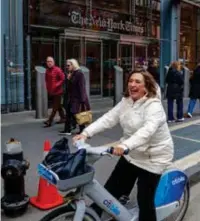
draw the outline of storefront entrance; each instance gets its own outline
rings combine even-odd
[[[99,97],[107,96],[113,96],[114,83],[114,71],[113,66],[117,64],[117,41],[113,40],[109,40],[101,39],[103,40],[98,40],[94,38],[88,38],[80,36],[81,37],[73,36],[69,36],[65,37],[60,35],[59,42],[59,60],[58,65],[66,72],[66,59],[74,58],[78,60],[79,64],[87,67],[90,71],[90,96],[101,96]]]
[[[73,58],[80,62],[81,60],[81,39],[77,37],[68,37],[70,38],[64,37],[60,37],[59,40],[59,65],[66,74],[66,60],[69,59]]]
[[[147,59],[148,61],[147,54],[147,44],[138,44],[130,42],[123,42],[118,45],[119,60],[118,64],[123,68],[123,72],[124,90],[126,85],[127,79],[128,76],[131,71],[131,70],[146,69],[148,64]]]
[[[114,65],[118,65],[122,67],[124,71],[124,82],[126,82],[126,78],[132,69],[144,67],[147,63],[147,44],[140,44],[133,42],[120,41],[119,39],[105,38],[100,39],[98,38],[86,36],[80,36],[80,34],[64,34],[66,35],[61,34],[58,38],[32,38],[32,70],[34,71],[34,65],[45,65],[45,61],[47,56],[52,56],[55,58],[56,64],[60,66],[66,74],[66,59],[74,58],[78,60],[79,64],[87,67],[90,71],[90,95],[102,97],[107,96],[113,96],[114,88]],[[32,89],[35,90],[35,87],[32,83]],[[32,94],[35,94],[35,91],[32,91]],[[32,76],[35,76],[34,72]],[[35,79],[32,80],[35,82]]]
[[[96,41],[91,39],[87,39],[86,42],[86,51],[85,62],[86,66],[90,71],[90,94],[93,95],[102,95],[102,58],[103,52],[102,41]]]

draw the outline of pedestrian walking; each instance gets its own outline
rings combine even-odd
[[[63,85],[65,77],[64,73],[63,72],[60,68],[56,66],[53,57],[47,57],[46,64],[47,62],[47,67],[45,75],[46,86],[48,93],[48,94],[52,99],[52,111],[50,115],[48,120],[44,122],[45,126],[45,127],[49,127],[53,124],[52,123],[57,111],[59,112],[60,117],[60,121],[57,122],[60,123],[65,122],[65,119],[64,112],[61,105],[61,101],[63,93]]]
[[[189,95],[190,99],[188,107],[187,114],[186,116],[190,118],[192,118],[193,111],[195,107],[197,99],[199,99],[200,101],[200,63],[199,63],[193,72],[193,73],[190,78],[190,90]]]
[[[66,114],[66,118],[69,117],[71,128],[72,130],[76,129],[76,121],[74,116],[71,111],[71,106],[69,96],[71,85],[71,79],[72,73],[68,71],[65,77],[65,89],[64,93],[63,106],[65,110]],[[70,135],[71,133],[69,129],[68,131],[69,125],[65,123],[65,127],[63,132],[62,130],[60,133],[68,134]],[[68,121],[67,122],[68,124]]]
[[[182,71],[181,73],[181,67],[180,62],[176,61],[174,63],[173,61],[169,69],[166,77],[167,89],[167,93],[166,95],[168,103],[168,122],[173,122],[175,121],[173,113],[174,100],[176,100],[177,108],[177,122],[181,122],[184,120],[183,115],[183,101],[184,81],[184,75]]]
[[[74,125],[73,128],[75,127],[75,122],[74,124],[75,118],[75,114],[77,114],[83,111],[87,111],[90,110],[90,106],[87,94],[86,92],[85,81],[84,75],[80,69],[78,62],[74,59],[70,59],[68,60],[67,61],[67,70],[72,73],[71,74],[69,78],[68,76],[68,91],[67,89],[68,97],[66,104],[65,102],[66,108],[66,118],[64,130],[59,133],[62,135],[71,135],[72,129],[72,124]],[[81,133],[85,127],[85,125],[79,125],[79,132],[77,133]]]

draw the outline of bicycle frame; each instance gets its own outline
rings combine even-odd
[[[121,221],[137,221],[138,219],[138,211],[139,211],[138,207],[134,207],[130,210],[128,209],[124,206],[109,193],[98,181],[94,179],[92,182],[84,186],[81,192],[83,196],[86,195],[91,199],[100,207],[111,216],[115,218],[116,220]],[[167,217],[171,214],[175,212],[179,207],[179,203],[180,202],[176,201],[175,202],[167,204],[167,205],[156,208],[157,219],[162,220]],[[80,198],[80,201],[79,199],[75,201],[76,207],[76,214],[77,214],[74,219],[76,221],[82,221],[83,218],[86,210],[86,204],[84,200]]]
[[[84,196],[87,196],[107,213],[119,221],[138,221],[138,208],[136,207],[128,209],[123,205],[108,192],[97,180],[94,179],[88,183],[81,186],[76,193],[72,204],[76,204],[74,221],[82,221],[86,210],[86,204]],[[179,170],[172,169],[166,171],[163,174],[158,185],[155,198],[156,213],[158,221],[162,220],[170,215],[176,211],[179,207],[179,202],[183,194],[185,188],[188,182],[188,179],[185,173]],[[88,162],[94,162],[101,158],[106,151],[108,147],[104,147],[92,148],[89,146],[85,146],[85,147],[90,155],[88,154]],[[41,175],[46,179],[53,183],[54,183],[54,180],[59,180],[56,174],[51,171],[48,172],[48,177],[45,177],[45,173],[42,173],[42,170],[39,170]],[[68,183],[67,179],[65,183]]]

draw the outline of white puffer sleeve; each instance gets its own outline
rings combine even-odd
[[[84,135],[91,137],[94,135],[107,129],[109,129],[113,127],[117,124],[119,123],[119,119],[120,111],[123,101],[124,98],[113,108],[97,120],[88,126],[82,133]]]
[[[145,144],[149,142],[153,135],[161,125],[163,125],[166,121],[166,116],[161,102],[157,99],[154,101],[147,101],[148,103],[145,108],[144,111],[144,122],[143,126],[139,129],[130,137],[122,142],[121,144],[125,146],[131,150],[132,149],[140,147]]]
[[[157,85],[157,98],[161,100],[162,96],[161,95],[161,90],[159,85],[157,83],[156,87]]]

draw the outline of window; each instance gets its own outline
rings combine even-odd
[[[180,54],[179,58],[184,61],[188,65],[189,69],[194,69],[195,66],[198,61],[198,48],[199,40],[200,36],[198,32],[198,14],[197,7],[194,6],[189,4],[183,3],[181,5],[181,16],[180,35]]]
[[[85,5],[87,0],[53,0],[51,1],[58,2],[62,2],[75,4],[80,5]]]
[[[73,12],[77,16],[74,18],[76,24],[72,26],[80,26],[79,21],[82,19],[77,19],[81,16],[77,15],[78,12],[83,17],[85,14],[86,9],[85,4],[85,0],[76,1],[60,0],[61,1],[55,0],[39,0],[41,1],[35,0],[30,0],[34,3],[30,8],[30,12],[31,24],[37,24],[49,26],[66,27],[68,27],[73,24],[71,24],[72,16],[74,16]],[[75,2],[79,2],[79,4],[75,4]]]
[[[121,12],[122,13],[127,13],[128,15],[129,11],[130,4],[129,0],[102,0],[100,1],[96,0],[92,2],[92,7],[95,8],[107,9],[111,11]]]

